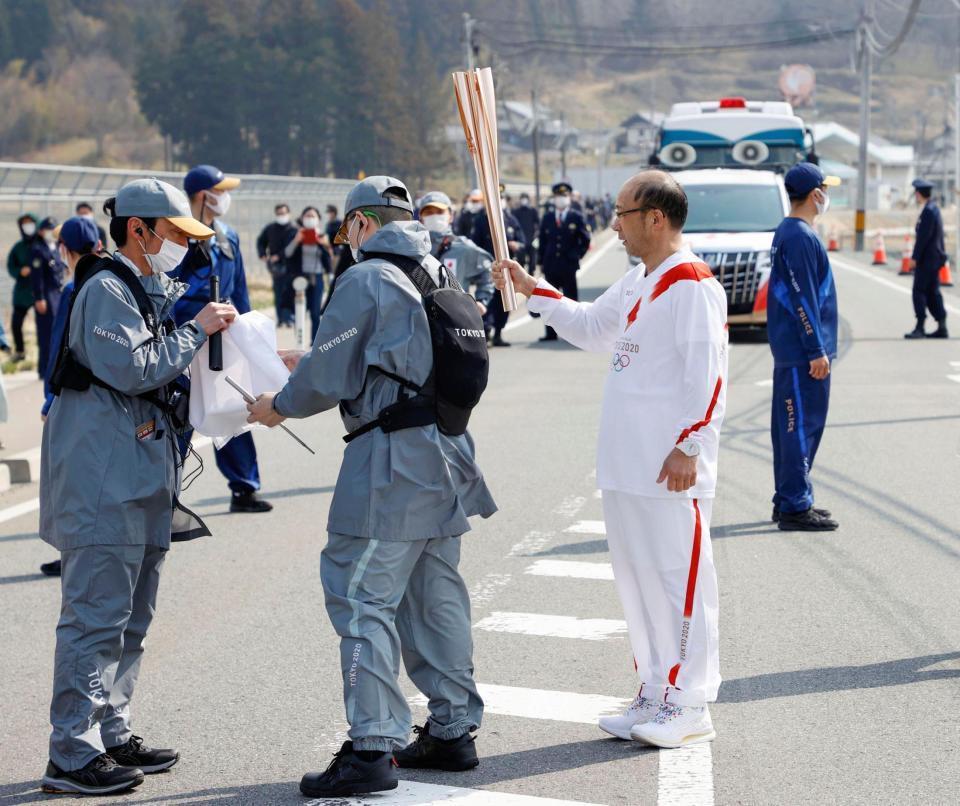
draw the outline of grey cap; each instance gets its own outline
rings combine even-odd
[[[344,206],[345,215],[342,224],[335,237],[334,242],[340,244],[347,244],[347,231],[349,227],[349,214],[358,209],[368,207],[393,207],[413,213],[414,207],[410,194],[403,182],[393,177],[380,175],[367,177],[354,186],[348,194]],[[386,194],[387,190],[403,195],[400,199]]]
[[[117,217],[164,218],[190,236],[196,238],[209,238],[215,233],[195,218],[191,210],[189,201],[185,193],[172,185],[155,178],[145,178],[132,181],[121,187],[116,196],[115,213]]]
[[[427,207],[438,207],[444,209],[449,209],[453,206],[450,198],[444,193],[440,191],[432,191],[425,194],[419,201],[418,207],[422,210]]]

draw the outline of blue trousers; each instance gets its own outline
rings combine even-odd
[[[260,479],[255,445],[250,432],[245,432],[229,441],[222,449],[215,449],[215,458],[218,469],[228,481],[229,489],[234,492],[252,492],[260,489]],[[180,442],[181,455],[186,455],[186,448],[192,437],[193,431],[189,431]]]
[[[816,380],[810,377],[808,367],[774,367],[771,433],[772,438],[775,490],[773,501],[775,507],[785,513],[803,512],[814,505],[814,495],[810,475],[826,422],[829,402],[830,376],[823,380]]]

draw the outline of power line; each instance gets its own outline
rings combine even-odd
[[[892,56],[899,48],[909,33],[916,19],[922,0],[912,0],[912,1],[900,30],[890,43],[883,45],[877,42],[870,25],[864,25],[864,41],[878,59],[883,59]],[[874,27],[879,28],[875,19],[871,21]],[[954,0],[955,5],[958,0]]]

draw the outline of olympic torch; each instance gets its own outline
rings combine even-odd
[[[488,219],[495,256],[498,261],[510,258],[505,229],[503,211],[500,198],[500,180],[498,164],[498,138],[495,93],[491,67],[452,73],[458,107],[468,149],[472,155]],[[516,293],[509,272],[504,272],[506,284],[501,291],[501,295],[504,311],[509,312],[517,309]]]

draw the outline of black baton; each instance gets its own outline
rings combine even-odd
[[[222,350],[222,336],[220,332],[216,332],[208,337],[209,351],[209,369],[212,371],[222,371],[223,367]],[[220,302],[220,277],[212,274],[210,278],[210,302]]]

